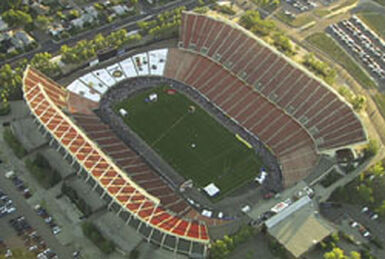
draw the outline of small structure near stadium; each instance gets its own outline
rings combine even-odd
[[[203,188],[204,190],[210,197],[214,197],[216,195],[220,192],[220,189],[213,183],[208,184],[206,187]]]
[[[149,100],[152,102],[156,102],[158,99],[158,95],[155,93],[153,93],[149,95]]]
[[[128,113],[127,112],[125,109],[121,108],[119,111],[120,115],[123,117],[127,116]]]

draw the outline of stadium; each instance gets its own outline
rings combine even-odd
[[[50,141],[76,169],[79,176],[85,179],[103,199],[109,202],[108,207],[150,241],[170,250],[184,254],[205,256],[211,239],[217,237],[211,230],[221,225],[226,226],[238,220],[237,216],[210,212],[206,205],[216,202],[190,186],[202,188],[210,182],[220,186],[221,199],[237,194],[238,188],[253,180],[264,167],[268,174],[263,184],[269,189],[278,192],[305,178],[317,164],[321,154],[365,143],[368,136],[357,114],[334,90],[286,57],[241,27],[225,19],[188,12],[183,12],[178,46],[141,52],[110,65],[91,70],[64,87],[29,66],[25,72],[23,83],[24,97],[40,129]]]

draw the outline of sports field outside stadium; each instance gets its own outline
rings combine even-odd
[[[115,105],[114,109],[118,114],[121,107],[127,111],[127,115],[123,117],[126,124],[137,134],[170,165],[187,180],[192,179],[194,184],[199,187],[204,187],[212,182],[220,188],[220,193],[214,200],[221,199],[226,194],[254,178],[263,166],[262,160],[257,156],[253,150],[237,139],[235,135],[222,125],[204,110],[185,96],[177,92],[168,93],[168,86],[163,85],[140,93]],[[149,94],[157,93],[158,99],[152,103],[149,99]]]

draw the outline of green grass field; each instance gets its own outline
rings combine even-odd
[[[292,18],[284,13],[283,11],[279,12],[274,16],[277,18],[281,21],[291,26],[296,28],[301,27],[315,20],[313,18],[308,14],[302,14],[298,15],[294,18]]]
[[[376,84],[371,79],[357,63],[350,57],[348,53],[343,50],[332,38],[328,36],[324,33],[316,33],[307,37],[306,40],[327,54],[345,68],[349,74],[359,82],[363,87],[368,88],[376,88]]]
[[[381,14],[369,12],[359,12],[361,13],[357,13],[358,17],[368,26],[379,36],[382,38],[386,37],[385,36],[385,16]]]
[[[115,105],[114,109],[117,113],[121,107],[129,113],[123,120],[134,131],[171,166],[186,179],[192,179],[196,186],[203,187],[212,182],[216,184],[221,190],[220,195],[215,200],[222,198],[226,194],[249,181],[258,174],[263,164],[260,158],[244,144],[237,140],[234,134],[219,123],[210,115],[185,96],[179,93],[172,95],[165,93],[167,86],[162,86],[146,91]],[[157,102],[145,103],[145,99],[151,93],[158,93],[158,98]],[[191,106],[195,107],[195,112],[188,112]]]
[[[376,93],[373,97],[374,100],[377,106],[383,117],[385,117],[385,95],[381,93]]]

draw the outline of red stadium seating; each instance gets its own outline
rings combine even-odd
[[[273,100],[278,108],[291,114],[293,119],[299,122],[307,131],[313,139],[320,139],[315,143],[318,150],[332,149],[360,143],[366,141],[367,137],[359,118],[351,109],[349,116],[358,123],[349,125],[339,124],[340,115],[334,112],[342,106],[348,105],[325,85],[297,68],[275,51],[263,43],[250,36],[251,34],[239,26],[221,19],[190,12],[184,12],[182,16],[184,21],[200,21],[198,22],[186,22],[182,24],[180,39],[181,47],[205,56],[211,60],[222,65],[226,69],[247,83],[251,87],[260,84],[258,92],[267,98]],[[201,84],[212,79],[209,75],[213,73],[213,66],[207,61],[200,59],[196,65],[200,68],[194,70],[195,66],[190,66],[190,72],[184,76],[196,79],[198,75],[203,74],[199,81],[187,80],[179,75],[179,79],[189,84]],[[331,135],[324,132],[320,135],[319,121],[331,115],[330,125],[335,128],[340,128],[341,134]],[[347,132],[353,129],[358,133],[352,134],[353,138],[346,137]],[[189,48],[193,42],[196,48]],[[207,51],[201,51],[204,46]],[[205,69],[210,67],[210,71]]]
[[[192,241],[207,244],[209,241],[205,224],[180,217],[164,208],[169,206],[172,211],[180,211],[187,207],[184,201],[178,202],[178,197],[174,199],[170,196],[165,199],[166,204],[162,204],[159,199],[151,194],[154,190],[148,192],[137,184],[133,179],[129,177],[106,156],[102,149],[95,145],[93,141],[61,110],[67,106],[66,101],[67,91],[32,68],[27,68],[24,79],[23,85],[24,97],[31,111],[45,128],[52,136],[70,155],[74,157],[77,161],[112,198],[116,202],[141,221],[167,234]],[[96,118],[91,116],[81,118],[90,132],[100,131],[94,127],[90,127],[90,124],[98,122]],[[164,190],[158,194],[164,197],[168,191],[175,196],[171,189],[164,185]],[[148,168],[147,173],[140,174],[153,179],[155,176]],[[99,124],[106,131],[104,136],[111,137],[111,133],[104,126]],[[90,133],[90,135],[95,134],[98,138],[103,137],[97,133]],[[144,168],[136,167],[133,173],[137,170],[143,170]],[[201,228],[201,232],[197,235],[197,228]],[[123,150],[123,145],[118,147]]]

